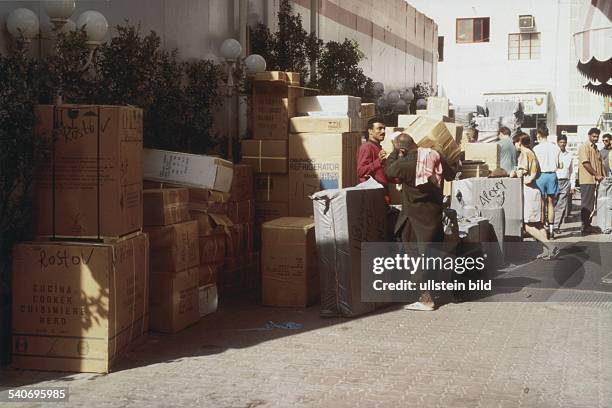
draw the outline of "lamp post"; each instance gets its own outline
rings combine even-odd
[[[231,37],[223,41],[219,50],[224,64],[227,68],[227,81],[225,85],[226,109],[228,128],[228,158],[234,162],[233,140],[235,128],[239,126],[234,126],[229,124],[236,124],[237,120],[232,120],[232,113],[239,114],[239,100],[236,96],[241,82],[248,75],[252,75],[266,70],[266,62],[264,58],[256,54],[252,54],[243,59],[241,58],[242,50],[241,44],[236,40]],[[207,55],[207,60],[213,60],[211,56]]]
[[[68,19],[73,13],[76,7],[75,0],[49,0],[44,2],[45,11],[50,18],[50,20],[53,26],[53,31],[58,32],[68,23]]]
[[[10,13],[6,23],[7,29],[11,35],[16,41],[19,52],[24,52],[25,46],[31,43],[32,39],[34,39],[39,32],[40,26],[38,16],[30,10],[26,8],[17,8]]]

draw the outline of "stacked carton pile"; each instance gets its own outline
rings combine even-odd
[[[299,75],[295,73],[275,72],[268,72],[257,75],[253,84],[253,139],[242,141],[242,163],[252,165],[255,175],[254,183],[256,247],[260,247],[262,224],[267,221],[289,215],[288,145],[289,141],[289,119],[296,115],[297,103],[297,98],[304,95],[305,89],[299,86]]]
[[[366,131],[368,121],[376,117],[376,108],[374,103],[362,103],[361,106],[361,113],[360,111],[361,123],[362,123],[361,128],[362,131]]]
[[[289,139],[289,216],[305,217],[313,215],[313,207],[310,195],[322,190],[350,187],[357,183],[356,164],[357,151],[361,143],[362,134],[361,107],[361,98],[347,96],[312,96],[297,98],[297,112],[299,116],[291,119],[291,132]]]
[[[56,106],[39,106],[35,109],[37,134],[51,146],[51,154],[39,168],[37,183],[38,216],[37,221],[38,241],[17,244],[14,249],[13,268],[13,311],[12,320],[13,366],[17,368],[107,373],[123,354],[143,339],[148,328],[149,312],[149,242],[146,234],[142,233],[142,110],[131,107],[80,105],[60,105]]]
[[[151,272],[151,293],[150,306],[151,314],[150,325],[153,330],[170,333],[177,332],[199,321],[198,298],[198,268],[199,264],[198,223],[190,220],[188,208],[189,193],[186,188],[159,189],[145,189],[143,193],[145,230],[149,235],[152,249],[150,258]]]

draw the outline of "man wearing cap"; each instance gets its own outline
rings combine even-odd
[[[426,244],[442,242],[444,238],[442,219],[443,207],[443,194],[438,177],[442,176],[447,180],[452,180],[456,172],[445,163],[443,156],[434,151],[426,155],[431,161],[427,166],[431,168],[441,168],[441,175],[436,171],[424,181],[419,169],[424,164],[419,162],[419,148],[409,134],[401,133],[394,140],[394,150],[387,159],[385,165],[385,172],[387,179],[402,182],[402,209],[395,227],[395,234],[401,234],[403,243],[416,243],[420,253],[425,253],[436,249]],[[428,291],[421,291],[419,301],[405,307],[410,310],[425,310],[429,311],[435,309],[434,299]]]

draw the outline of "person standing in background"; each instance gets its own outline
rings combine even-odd
[[[571,207],[571,198],[575,191],[575,177],[573,163],[574,155],[566,150],[567,144],[567,138],[565,135],[557,136],[557,143],[561,152],[560,156],[561,168],[556,171],[559,185],[559,195],[556,202],[554,216],[555,234],[560,234],[561,230],[561,226],[568,214]]]
[[[561,152],[556,143],[547,141],[549,133],[547,128],[543,127],[538,129],[536,134],[539,144],[532,149],[538,161],[541,174],[536,180],[536,184],[542,195],[543,204],[545,211],[549,236],[552,240],[553,235],[555,208],[555,200],[559,193],[559,186],[557,176],[557,170],[561,168],[560,157]]]
[[[588,135],[588,140],[580,146],[578,154],[579,164],[579,177],[581,201],[582,236],[594,233],[599,233],[599,230],[591,225],[594,206],[595,204],[595,195],[597,184],[603,180],[603,165],[600,154],[597,148],[596,144],[599,140],[600,130],[596,128],[590,128]]]
[[[607,133],[602,136],[603,146],[602,150],[600,150],[600,154],[602,161],[604,172],[603,177],[611,177],[610,155],[609,154],[612,149],[612,134]]]
[[[516,168],[517,164],[517,151],[515,146],[512,141],[511,136],[511,132],[508,127],[502,126],[498,131],[498,141],[496,142],[500,147],[500,167],[506,171],[509,174]]]

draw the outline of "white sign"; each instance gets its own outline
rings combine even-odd
[[[541,114],[547,114],[548,108],[548,94],[544,92],[534,92],[532,93],[486,93],[484,98],[488,101],[513,101],[522,102],[524,114],[528,115]]]

